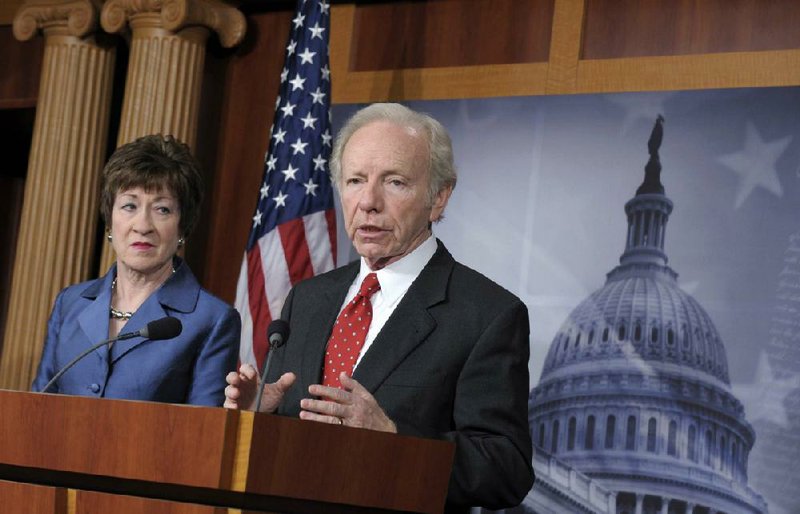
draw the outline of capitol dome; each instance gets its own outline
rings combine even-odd
[[[530,418],[533,441],[538,448],[616,493],[615,512],[633,514],[766,513],[766,502],[747,485],[747,463],[756,435],[744,416],[743,405],[731,392],[725,347],[710,317],[696,300],[677,286],[677,273],[670,268],[664,246],[666,225],[673,206],[660,181],[661,166],[658,153],[663,132],[663,119],[659,116],[648,144],[650,156],[643,183],[625,206],[628,222],[626,245],[618,266],[608,273],[605,285],[585,299],[569,315],[551,343],[539,382],[530,395]]]

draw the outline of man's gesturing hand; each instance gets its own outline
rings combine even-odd
[[[308,420],[358,427],[381,431],[396,433],[397,429],[395,424],[386,414],[371,394],[358,382],[342,372],[340,376],[340,381],[344,389],[333,388],[317,384],[309,386],[309,393],[313,396],[322,398],[318,399],[308,398],[301,400],[301,407],[300,418]]]
[[[231,409],[242,409],[253,410],[258,387],[258,374],[255,368],[249,364],[243,364],[237,372],[231,372],[225,377],[228,384],[225,390],[225,401],[223,407]],[[264,393],[261,400],[261,405],[258,411],[271,413],[276,410],[285,393],[294,383],[297,377],[292,373],[284,373],[276,382],[265,385]]]

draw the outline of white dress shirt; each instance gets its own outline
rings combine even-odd
[[[437,250],[436,238],[432,235],[410,253],[399,260],[377,271],[378,280],[381,287],[371,298],[371,302],[373,311],[372,320],[363,346],[356,362],[356,367],[408,290]],[[351,285],[339,312],[353,299],[359,290],[361,284],[367,275],[373,272],[362,256],[359,274]]]

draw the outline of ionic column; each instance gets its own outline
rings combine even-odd
[[[686,510],[686,514],[693,514],[696,506],[694,503],[687,502]]]
[[[33,135],[26,180],[20,228],[16,251],[7,322],[0,371],[0,388],[28,389],[38,364],[46,331],[46,323],[56,293],[65,286],[88,278],[94,247],[97,216],[97,181],[106,148],[115,49],[97,36],[100,0],[28,0],[18,11],[13,24],[14,36],[22,41],[32,38],[40,30],[44,33],[45,47]]]
[[[661,501],[661,505],[660,514],[668,514],[670,499],[662,496]]]
[[[103,28],[110,33],[122,32],[129,26],[132,33],[129,61],[118,140],[118,146],[144,135],[159,133],[170,134],[194,148],[196,136],[206,41],[212,30],[217,33],[224,47],[231,47],[239,43],[244,36],[246,25],[243,13],[219,0],[108,0],[103,7],[101,21]],[[110,244],[104,243],[100,272],[104,273],[113,260]]]

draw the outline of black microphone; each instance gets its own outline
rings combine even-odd
[[[275,349],[285,344],[289,336],[290,331],[289,324],[285,321],[281,319],[276,319],[270,323],[267,331],[268,337],[269,347],[266,361],[263,367],[261,375],[261,382],[255,404],[255,412],[259,410],[268,372],[273,354]]]
[[[44,386],[40,392],[45,393],[62,375],[79,361],[94,350],[117,341],[130,339],[136,337],[142,337],[152,340],[159,340],[170,339],[178,336],[182,330],[182,323],[177,318],[169,317],[164,317],[150,322],[143,328],[134,332],[130,332],[105,340],[90,347],[77,356],[65,366]]]

